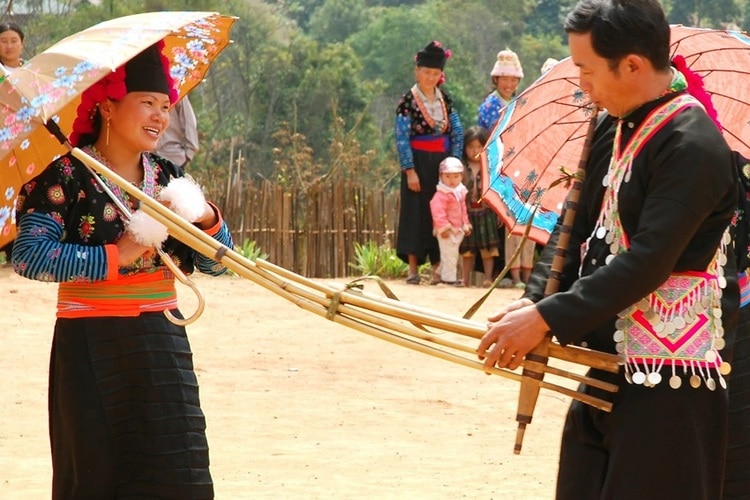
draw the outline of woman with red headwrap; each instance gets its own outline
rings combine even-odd
[[[59,282],[57,316],[51,353],[49,395],[50,429],[53,472],[53,498],[213,498],[213,488],[209,464],[204,415],[201,411],[190,346],[183,326],[174,325],[163,315],[166,309],[179,318],[173,275],[153,250],[158,245],[188,274],[196,269],[217,276],[226,268],[172,238],[136,228],[138,202],[105,178],[99,178],[70,154],[54,160],[42,174],[24,186],[19,204],[18,231],[13,257],[14,271],[30,279]],[[158,44],[149,48],[83,93],[70,141],[156,199],[175,182],[187,181],[179,167],[151,153],[169,122],[169,108],[178,99]],[[191,222],[231,249],[231,235],[217,208],[200,197],[191,202]],[[99,183],[105,183],[124,206],[134,214],[123,214]]]

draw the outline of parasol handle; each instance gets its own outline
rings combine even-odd
[[[553,260],[544,293],[545,297],[553,294],[558,291],[566,257],[573,224],[580,196],[582,183],[585,177],[585,172],[590,153],[597,122],[598,108],[594,107],[589,123],[581,155],[571,189],[566,199],[566,207]],[[520,454],[526,426],[531,421],[549,359],[552,336],[551,331],[536,347],[526,354],[523,371],[516,418],[518,425],[514,450],[514,454]]]
[[[170,256],[164,252],[161,248],[156,248],[157,251],[161,258],[162,262],[166,264],[172,271],[177,279],[191,289],[196,296],[198,301],[198,305],[195,312],[189,317],[184,319],[176,318],[169,309],[162,311],[169,321],[178,326],[185,326],[190,324],[197,320],[203,312],[205,307],[205,302],[201,293],[196,284],[187,276],[181,270]]]
[[[48,119],[44,124],[45,128],[60,142],[60,144],[69,148],[73,148],[70,144],[66,135],[62,131],[57,123],[51,119]]]

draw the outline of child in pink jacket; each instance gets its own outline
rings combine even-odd
[[[439,171],[440,181],[437,186],[437,190],[430,202],[430,206],[433,223],[433,234],[437,237],[439,245],[441,262],[440,270],[440,279],[444,283],[456,286],[463,286],[463,282],[457,279],[457,270],[459,258],[459,247],[464,235],[470,234],[472,228],[470,224],[465,199],[468,190],[462,183],[464,167],[460,159],[453,157],[447,157],[439,164]]]

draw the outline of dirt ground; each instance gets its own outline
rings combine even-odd
[[[189,327],[205,416],[217,499],[274,498],[314,498],[553,499],[560,431],[569,399],[556,392],[542,390],[520,455],[512,454],[519,383],[386,342],[306,311],[245,278],[227,276],[218,278],[194,277],[208,304],[202,317]],[[56,285],[29,281],[0,267],[0,409],[0,499],[49,499],[51,470],[48,451],[46,397],[49,347],[54,320]],[[396,281],[387,283],[402,301],[459,317],[482,296],[483,289],[440,286],[411,286]],[[483,323],[489,312],[520,295],[519,290],[496,290],[473,318]],[[196,304],[188,289],[180,287],[180,304],[187,315]],[[366,285],[367,292],[380,293],[375,285]],[[476,340],[463,337],[466,344],[475,347]]]

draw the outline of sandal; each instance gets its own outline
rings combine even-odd
[[[406,283],[408,284],[415,285],[419,285],[420,283],[420,277],[417,275],[413,275],[408,277],[407,276]]]

